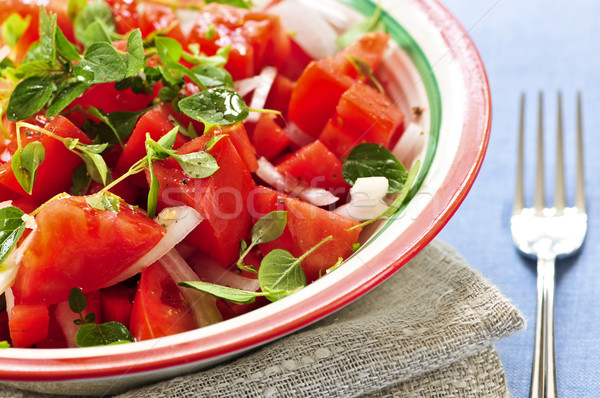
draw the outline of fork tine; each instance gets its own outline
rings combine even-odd
[[[583,134],[582,117],[581,94],[579,91],[577,94],[577,156],[577,167],[576,190],[575,206],[582,212],[586,212],[586,205],[584,181],[584,170],[583,147]]]
[[[543,96],[540,91],[538,98],[538,126],[537,149],[537,160],[536,181],[534,197],[534,206],[536,214],[542,214],[545,204],[544,175],[544,156],[543,154],[544,150],[543,129],[544,131],[543,122]]]
[[[560,92],[558,92],[557,101],[557,121],[556,154],[556,172],[554,204],[557,214],[562,214],[566,204],[565,188],[564,165],[563,134],[562,100],[562,96]]]
[[[524,164],[524,125],[525,103],[525,95],[524,91],[521,95],[520,104],[520,110],[519,133],[518,139],[516,181],[515,194],[513,208],[513,214],[520,213],[524,206],[524,189],[523,184]]]

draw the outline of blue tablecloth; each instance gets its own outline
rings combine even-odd
[[[529,134],[526,182],[533,186],[534,160],[534,139],[536,123],[537,93],[543,90],[545,97],[546,150],[546,164],[551,170],[554,146],[556,97],[558,90],[562,90],[565,115],[567,162],[574,160],[575,95],[581,89],[584,109],[585,155],[589,224],[587,240],[579,256],[558,263],[555,303],[556,352],[559,394],[564,397],[600,397],[600,277],[600,215],[597,211],[597,201],[600,196],[598,149],[600,145],[600,78],[600,2],[589,0],[550,2],[546,1],[488,0],[480,1],[442,0],[469,32],[479,50],[488,73],[492,95],[493,123],[488,151],[479,177],[461,208],[439,236],[454,246],[470,263],[503,291],[525,315],[528,321],[527,329],[497,344],[512,394],[516,397],[528,396],[533,348],[536,298],[536,282],[535,263],[519,256],[513,246],[510,231],[516,160],[519,99],[521,92],[526,92],[528,109],[526,123]],[[568,186],[574,191],[574,168],[567,167]],[[547,196],[552,197],[553,179],[547,174]]]

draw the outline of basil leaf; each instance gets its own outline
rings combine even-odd
[[[400,191],[403,187],[407,176],[407,172],[405,168],[390,151],[381,145],[373,143],[364,143],[358,145],[351,151],[342,168],[342,174],[345,180],[352,186],[358,178],[365,177],[382,176],[387,178],[389,183],[388,193],[395,193]]]
[[[374,14],[346,31],[336,39],[336,44],[341,48],[345,48],[356,41],[365,34],[374,31],[380,31],[385,32],[386,30],[385,24],[381,20],[382,12],[380,3],[378,1],[377,7]]]
[[[1,28],[1,33],[3,41],[11,48],[14,48],[21,37],[25,32],[29,26],[31,18],[29,15],[24,18],[19,15],[18,13],[14,12],[7,17],[3,22]]]
[[[72,312],[77,314],[81,314],[85,309],[87,305],[86,298],[83,292],[78,288],[72,288],[69,294],[68,301],[69,306]]]
[[[200,151],[181,155],[175,154],[171,155],[180,165],[185,173],[192,178],[198,178],[196,179],[206,178],[214,174],[219,168],[216,159],[210,154],[206,152]]]
[[[54,99],[51,104],[46,111],[46,117],[50,118],[58,114],[65,108],[74,100],[86,91],[90,86],[90,84],[86,82],[76,81],[67,85],[55,95]]]
[[[130,342],[134,341],[133,337],[124,325],[118,322],[113,321],[100,324],[91,323],[80,326],[77,332],[75,340],[77,347],[90,347],[94,346],[116,344]]]
[[[8,105],[6,110],[7,116],[10,121],[18,121],[26,119],[40,111],[50,98],[53,91],[53,85],[51,81],[43,77],[32,76],[22,81],[16,85],[10,97]]]
[[[185,281],[177,283],[180,286],[190,288],[197,290],[234,303],[245,304],[254,302],[256,297],[264,295],[260,293],[241,290],[205,282],[197,281]]]
[[[103,30],[111,36],[116,30],[116,25],[111,8],[103,1],[94,1],[85,6],[77,15],[74,21],[74,31],[76,39],[87,47],[94,42],[93,38],[98,32],[94,29],[98,29],[98,24],[90,28],[94,23],[99,22],[103,25]]]
[[[70,194],[74,196],[80,196],[85,195],[88,189],[91,182],[91,178],[87,171],[86,165],[83,163],[76,168],[73,173],[72,180],[72,186],[70,189]]]
[[[137,73],[144,67],[145,63],[145,57],[141,32],[139,29],[134,29],[129,35],[127,43],[127,53],[123,55],[123,59],[127,66],[126,76],[130,77]]]
[[[77,61],[81,59],[81,57],[78,52],[76,47],[66,38],[60,27],[57,27],[56,34],[56,46],[58,51],[61,56],[68,60],[73,61]]]
[[[200,65],[192,68],[191,71],[198,80],[206,87],[212,87],[234,88],[233,78],[229,72],[222,68],[209,65]]]
[[[220,88],[216,88],[200,92],[189,97],[182,99],[178,104],[181,111],[192,118],[203,123],[213,125],[228,125],[243,121],[248,116],[249,112],[248,107],[241,96],[233,91]]]
[[[11,161],[12,169],[17,180],[25,191],[29,194],[31,194],[35,180],[38,167],[44,161],[45,155],[45,150],[42,144],[38,140],[30,143],[21,151],[17,150],[14,154]]]
[[[286,226],[287,220],[287,211],[272,211],[259,219],[254,225],[252,229],[252,241],[258,244],[271,242],[281,236]]]
[[[271,301],[277,301],[292,292],[306,285],[306,276],[301,266],[301,261],[285,250],[279,249],[274,249],[265,256],[262,261],[258,273],[258,279],[261,290],[268,293],[267,298]]]
[[[23,219],[24,212],[17,208],[12,206],[11,206],[0,209],[0,264],[2,264],[16,245],[21,237],[25,229],[25,222]]]
[[[92,44],[86,49],[83,60],[75,67],[73,73],[78,76],[84,79],[90,79],[89,83],[101,83],[121,80],[125,78],[127,70],[127,66],[117,51],[111,44],[103,42],[97,42]]]

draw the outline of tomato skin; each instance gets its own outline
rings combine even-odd
[[[353,252],[352,245],[358,241],[361,228],[357,228],[351,231],[346,229],[359,225],[357,221],[317,207],[298,199],[287,197],[275,191],[262,187],[255,196],[255,206],[258,211],[265,213],[276,210],[287,210],[287,223],[283,233],[279,238],[273,241],[259,245],[261,251],[265,256],[274,249],[281,249],[286,250],[296,257],[301,256],[331,234],[334,239],[324,244],[302,262],[302,267],[309,283],[319,278],[319,274],[324,275],[327,269],[333,266],[340,257],[345,259]]]
[[[139,341],[162,337],[196,329],[195,319],[177,286],[168,273],[160,263],[154,263],[142,272],[137,291],[133,303],[130,321],[130,330],[135,339]]]
[[[354,57],[366,62],[374,72],[381,62],[386,51],[390,36],[382,32],[377,31],[367,33],[340,52],[334,57],[335,61],[342,72],[356,79],[366,80],[365,76],[360,76],[356,68],[351,61],[348,56]]]
[[[255,172],[258,169],[257,154],[256,150],[249,138],[243,123],[240,122],[229,126],[222,126],[215,130],[214,134],[228,134],[235,148],[245,165],[251,173]]]
[[[31,304],[15,305],[12,309],[9,324],[10,334],[13,347],[20,348],[28,347],[47,338],[49,325],[49,314],[47,305],[38,303],[36,304]]]
[[[269,160],[273,160],[287,149],[290,144],[290,138],[280,126],[276,122],[277,115],[272,114],[261,114],[254,130],[252,139],[258,155],[264,157]]]
[[[323,59],[310,63],[298,80],[292,93],[288,110],[288,117],[303,131],[313,137],[317,138],[334,112],[343,93],[355,83],[354,79],[339,72],[337,66],[332,59]]]
[[[344,121],[334,115],[328,122],[318,138],[327,148],[339,158],[347,157],[352,149],[359,144],[365,142],[365,140],[361,138],[356,138],[353,133],[349,131],[346,127],[340,124]]]
[[[273,109],[281,112],[283,119],[287,119],[287,113],[293,89],[296,83],[278,72],[275,78],[265,104],[265,109]]]
[[[87,203],[85,197],[66,197],[51,201],[35,216],[38,227],[32,234],[31,244],[25,252],[13,286],[13,291],[16,305],[43,302],[50,304],[66,301],[72,288],[78,287],[85,293],[97,290],[122,272],[158,243],[165,233],[165,229],[137,209],[121,203],[119,214],[106,210],[93,209]]]
[[[113,13],[118,33],[125,34],[132,30],[139,25],[139,18],[137,10],[137,2],[134,0],[106,0],[106,2],[113,11]]]
[[[160,185],[159,198],[159,208],[184,204],[194,208],[205,218],[198,227],[187,236],[186,242],[201,250],[223,266],[227,266],[237,259],[240,240],[245,236],[250,227],[250,217],[246,200],[255,185],[249,172],[242,161],[229,136],[219,140],[208,152],[215,157],[219,168],[211,177],[200,179],[190,179],[172,158],[154,164],[153,168]],[[179,153],[183,154],[204,150],[204,145],[212,135],[204,135],[189,142],[180,148]],[[145,174],[149,179],[149,172]]]
[[[131,166],[146,155],[145,144],[147,132],[153,140],[157,141],[175,127],[169,119],[169,115],[172,109],[171,105],[164,104],[161,103],[141,116],[128,140],[122,153],[115,167],[115,171],[121,174],[126,173]],[[178,148],[190,139],[178,132],[174,146],[174,150]],[[146,185],[142,176],[134,176],[135,178],[128,179],[137,185],[142,186]]]
[[[339,197],[344,197],[351,188],[342,176],[342,164],[335,155],[328,150],[318,139],[294,152],[277,165],[277,169],[282,173],[291,175],[309,186],[322,188],[328,190],[333,194]]]
[[[135,289],[130,288],[122,284],[119,284],[100,290],[101,304],[101,312],[103,322],[115,321],[124,324],[128,329],[130,320],[132,308],[132,303],[135,293]]]
[[[38,167],[37,175],[30,198],[41,203],[62,192],[68,191],[72,183],[72,174],[76,167],[82,163],[81,158],[67,149],[61,142],[49,136],[22,128],[21,137],[23,147],[34,141],[39,141],[45,148],[45,161]],[[61,137],[77,138],[82,144],[91,144],[91,140],[78,128],[71,122],[63,116],[54,116],[44,128]],[[0,183],[6,187],[21,195],[27,195],[16,179],[12,170],[11,163],[8,162],[0,166]]]

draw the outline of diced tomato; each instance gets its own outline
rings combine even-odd
[[[136,340],[146,340],[170,335],[192,330],[196,328],[195,318],[191,312],[188,304],[182,295],[179,289],[168,273],[160,263],[155,263],[142,272],[133,304],[130,321],[130,331]]]
[[[12,309],[9,325],[11,338],[13,347],[22,348],[28,347],[47,338],[49,325],[49,314],[46,304],[31,304],[15,305]]]
[[[172,107],[166,104],[160,104],[141,116],[128,140],[115,168],[116,172],[123,174],[136,162],[143,158],[146,154],[145,146],[146,134],[148,132],[153,140],[157,141],[174,127],[169,118]],[[174,148],[177,149],[189,139],[178,132]],[[134,176],[130,180],[140,186],[145,186],[145,182],[142,176]]]
[[[117,31],[121,34],[125,34],[139,26],[139,18],[137,8],[137,2],[134,0],[106,0],[107,3],[113,11],[114,19],[117,26]]]
[[[346,48],[335,56],[335,61],[339,66],[340,70],[344,73],[354,78],[359,78],[358,71],[351,61],[348,56],[354,57],[364,61],[375,71],[381,62],[385,53],[390,36],[385,33],[377,31],[367,33]]]
[[[164,228],[147,217],[143,212],[122,202],[119,213],[94,209],[86,203],[86,197],[66,197],[51,201],[36,216],[37,228],[32,234],[31,246],[26,250],[13,286],[16,305],[44,301],[47,305],[67,300],[70,290],[74,287],[80,288],[84,293],[97,290],[121,273],[157,244],[166,232]]]
[[[214,2],[204,6],[190,34],[188,44],[199,43],[202,51],[208,55],[214,55],[220,48],[230,45],[231,49],[226,68],[236,80],[252,76],[262,69],[264,65],[282,65],[286,60],[290,50],[289,40],[279,21],[278,17],[255,11],[251,11]]]
[[[193,179],[184,174],[180,166],[172,158],[153,164],[154,172],[160,184],[159,205],[163,207],[183,204],[193,207],[203,215],[204,219],[201,223],[187,238],[187,242],[208,254],[222,265],[227,266],[237,259],[240,240],[245,236],[250,227],[250,217],[248,213],[246,199],[255,185],[252,178],[229,137],[223,137],[208,152],[215,157],[219,168],[211,177],[200,179]],[[211,136],[205,135],[189,142],[180,148],[179,153],[183,154],[204,150],[204,145]]]
[[[56,305],[49,306],[49,320],[48,333],[47,338],[43,340],[36,343],[36,348],[66,348],[68,347],[66,339],[60,324],[57,320],[55,312],[56,312]],[[73,319],[76,319],[75,313]]]
[[[221,299],[217,299],[216,304],[217,308],[221,314],[224,320],[230,319],[246,313],[263,306],[269,303],[268,299],[264,297],[257,297],[254,302],[246,304],[242,304],[226,301]]]
[[[41,203],[62,192],[68,191],[72,183],[72,174],[76,167],[82,162],[80,157],[70,151],[59,141],[47,135],[23,128],[21,132],[21,140],[23,147],[34,141],[39,141],[45,148],[45,159],[38,168],[31,198]],[[44,128],[61,137],[77,138],[82,143],[91,145],[91,140],[78,128],[71,122],[63,116],[55,116]],[[11,163],[8,162],[0,166],[0,184],[22,195],[27,195],[16,179],[12,170]]]
[[[283,153],[288,147],[290,143],[290,139],[283,129],[277,124],[276,120],[277,116],[273,114],[261,114],[259,120],[254,129],[253,138],[252,140],[256,149],[258,155],[271,160]]]
[[[148,107],[156,96],[157,92],[146,94],[142,93],[138,94],[134,93],[131,89],[121,90],[117,90],[114,83],[103,83],[94,85],[87,90],[79,97],[73,101],[69,107],[71,109],[78,104],[84,110],[92,106],[102,110],[106,113],[110,113],[118,111],[123,111],[138,112]],[[154,87],[155,91],[159,88]]]
[[[122,284],[118,284],[101,290],[101,312],[103,322],[115,321],[121,323],[128,328],[131,314],[133,297],[135,294],[135,289],[130,288]]]
[[[335,155],[328,150],[320,141],[316,140],[293,153],[285,158],[277,167],[280,173],[291,175],[309,186],[323,188],[328,190],[333,194],[339,197],[345,196],[350,188],[348,184],[344,179],[342,173],[342,164]]]
[[[12,205],[18,208],[24,212],[28,214],[32,212],[38,208],[42,203],[32,199],[28,196],[22,196],[18,198],[14,200],[13,199]]]
[[[155,32],[166,32],[167,36],[182,42],[185,41],[179,21],[172,7],[167,6],[150,2],[144,2],[141,14],[139,17],[139,27],[144,38]]]
[[[356,140],[363,140],[367,142],[377,143],[387,147],[389,145],[391,136],[393,135],[397,128],[402,128],[404,116],[385,94],[382,93],[364,83],[358,82],[346,91],[342,96],[336,109],[336,121],[343,127],[345,131],[350,132]]]
[[[335,114],[328,122],[318,138],[327,148],[339,158],[347,157],[351,150],[358,144],[365,142],[366,141],[362,138],[355,137],[352,132],[347,131],[346,127],[340,125],[339,123],[344,121]]]
[[[221,126],[212,130],[214,134],[228,134],[241,159],[251,173],[255,172],[258,168],[257,155],[256,150],[249,138],[243,123],[242,122],[226,126]]]
[[[290,53],[288,59],[283,68],[281,68],[281,73],[292,81],[296,81],[301,75],[306,68],[313,59],[313,58],[306,53],[297,43],[292,37],[290,40]]]
[[[130,183],[129,179],[119,182],[117,185],[110,189],[110,192],[118,196],[123,199],[126,203],[131,204],[135,204],[140,194],[140,188]],[[102,184],[92,181],[86,193],[88,195],[92,195],[101,191],[104,187]],[[117,179],[120,175],[113,171],[111,173],[113,179]]]
[[[275,210],[287,210],[287,224],[282,236],[271,242],[258,245],[264,255],[277,248],[286,250],[296,257],[301,256],[331,234],[334,239],[324,244],[302,262],[302,267],[310,283],[318,278],[319,274],[324,275],[327,269],[333,266],[341,256],[344,260],[353,252],[353,246],[359,239],[360,227],[350,231],[346,229],[356,226],[358,222],[337,214],[317,207],[298,199],[290,198],[275,192],[275,201],[264,193],[260,195],[261,203],[255,205],[262,208],[271,203],[271,210],[265,209],[266,213]]]
[[[292,93],[288,111],[288,116],[301,130],[310,135],[317,138],[334,112],[342,94],[354,84],[354,79],[341,73],[332,59],[323,59],[310,63],[297,82]]]
[[[265,109],[273,109],[281,112],[284,119],[287,118],[287,113],[292,93],[295,83],[291,80],[278,72],[275,78],[265,104]]]

